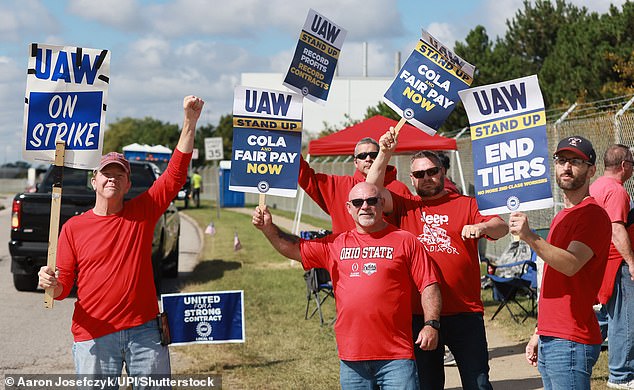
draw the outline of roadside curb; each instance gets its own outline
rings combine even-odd
[[[190,224],[195,227],[195,230],[197,234],[198,238],[198,247],[196,251],[197,253],[197,260],[200,260],[201,257],[204,244],[204,234],[202,229],[199,225],[197,221],[185,213],[180,211],[179,210],[179,214],[181,218],[187,219]]]

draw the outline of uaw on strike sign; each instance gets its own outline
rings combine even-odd
[[[346,30],[340,27],[314,10],[310,9],[303,28],[288,72],[284,80],[283,85],[312,101],[323,104],[327,99],[330,89],[343,42],[347,34]]]
[[[30,54],[28,64],[24,117],[23,156],[27,159],[53,164],[55,157],[56,142],[60,140],[65,142],[65,166],[83,169],[92,169],[98,165],[102,149],[109,80],[110,53],[106,50],[38,44],[30,45]]]
[[[299,94],[249,87],[240,86],[235,88],[233,119],[233,146],[229,189],[235,191],[291,197],[296,196],[301,148],[302,114],[302,98]]]

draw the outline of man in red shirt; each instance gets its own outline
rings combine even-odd
[[[444,385],[444,345],[448,346],[454,357],[460,373],[463,389],[490,389],[487,343],[483,316],[484,308],[481,300],[480,277],[480,263],[478,253],[478,238],[499,239],[508,233],[508,225],[496,215],[482,216],[474,198],[447,191],[444,187],[444,171],[440,160],[434,152],[422,151],[412,156],[410,176],[417,195],[399,195],[386,190],[382,191],[386,203],[384,212],[392,212],[402,228],[416,235],[439,268],[441,281],[440,286],[443,304],[440,319],[440,342],[436,349],[429,351],[415,350],[421,389],[442,389]],[[367,176],[367,183],[381,183],[389,159],[396,147],[395,133],[392,127],[380,140],[381,150]],[[431,324],[422,323],[420,306],[414,310],[413,323],[414,331]]]
[[[625,227],[630,207],[630,197],[623,184],[632,176],[634,162],[631,151],[626,145],[615,144],[608,147],[604,154],[604,175],[595,180],[590,187],[590,194],[607,212],[612,223],[612,237],[606,270],[598,297],[601,309],[597,315],[602,331],[603,338],[608,337],[608,343],[612,346],[608,358],[609,376],[607,386],[611,388],[624,389],[634,389],[634,327],[631,322],[634,317],[634,301],[631,297],[634,292],[634,285],[630,270],[634,269],[634,254],[631,241]]]
[[[590,381],[592,369],[600,353],[601,333],[593,308],[606,266],[611,236],[611,221],[604,209],[590,196],[589,187],[590,181],[596,170],[595,163],[596,155],[591,142],[580,136],[570,136],[560,141],[554,154],[555,176],[558,185],[563,191],[564,208],[553,219],[547,240],[542,238],[530,229],[527,215],[520,212],[512,212],[509,220],[510,231],[528,244],[545,261],[538,310],[538,323],[534,333],[526,347],[526,357],[529,363],[538,367],[545,389],[571,389],[590,390]]]
[[[346,210],[344,206],[347,200],[347,196],[352,187],[356,184],[364,181],[368,171],[379,151],[379,145],[374,139],[367,137],[360,140],[355,147],[354,154],[354,162],[356,170],[353,176],[346,176],[330,175],[322,173],[316,173],[302,157],[300,161],[298,184],[317,204],[325,212],[331,216],[332,226],[332,232],[337,233],[347,231],[355,228],[355,223]],[[411,192],[407,186],[396,179],[396,167],[388,166],[384,186],[397,194],[410,194]],[[394,222],[387,217],[389,222]]]
[[[170,376],[169,348],[161,343],[157,319],[158,309],[151,262],[151,247],[155,224],[182,187],[187,177],[187,170],[192,155],[196,124],[200,116],[204,102],[195,96],[189,96],[184,99],[184,122],[178,143],[166,170],[146,192],[124,203],[124,196],[130,188],[130,165],[122,154],[111,152],[102,157],[91,181],[96,193],[95,207],[81,215],[73,217],[63,225],[59,239],[57,255],[57,272],[44,265],[39,272],[39,285],[43,288],[54,288],[54,299],[61,300],[66,298],[76,282],[77,296],[71,329],[74,336],[73,353],[77,374],[119,378],[124,362],[128,376],[133,377],[154,375]]]
[[[313,240],[304,240],[284,232],[272,223],[272,218],[267,208],[256,208],[253,215],[253,224],[261,230],[276,250],[286,257],[300,261],[304,269],[325,268],[331,273],[336,298],[337,318],[335,326],[338,353],[340,358],[340,380],[342,388],[371,388],[418,389],[413,352],[411,320],[412,279],[422,296],[421,303],[425,311],[425,319],[431,323],[438,323],[441,304],[434,263],[429,261],[416,237],[385,222],[381,216],[384,203],[376,186],[361,181],[350,190],[345,206],[355,223],[356,229]],[[424,350],[437,348],[438,333],[435,327],[425,327],[418,333],[416,342]]]

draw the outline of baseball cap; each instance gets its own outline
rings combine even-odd
[[[123,154],[115,152],[110,152],[102,157],[99,166],[94,171],[100,171],[108,165],[113,164],[117,164],[123,168],[125,172],[129,175],[130,173],[130,167],[129,163],[126,159]]]
[[[587,139],[581,136],[575,135],[563,139],[558,143],[557,148],[554,154],[558,153],[565,150],[570,151],[582,157],[594,165],[596,160],[596,154],[591,142]]]

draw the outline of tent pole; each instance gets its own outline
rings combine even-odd
[[[454,151],[456,158],[457,163],[458,161],[458,167],[462,189],[463,195],[469,195],[468,192],[465,181],[464,176],[461,159],[460,158],[460,154],[458,150],[457,143],[456,145],[456,150]],[[466,126],[454,137],[456,141],[460,138],[465,131],[470,127]]]
[[[296,206],[296,210],[292,228],[292,233],[299,236],[299,226],[301,221],[301,217],[303,206],[305,195],[305,191],[301,188],[299,188],[299,198]],[[310,164],[310,154],[307,154],[306,158],[306,162]]]

